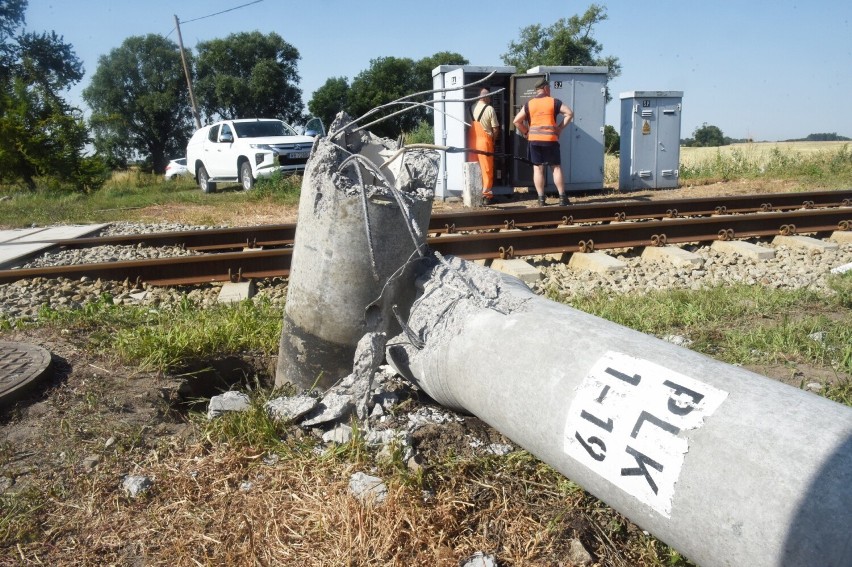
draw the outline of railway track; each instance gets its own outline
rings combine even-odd
[[[852,190],[709,198],[645,201],[613,201],[544,208],[508,207],[432,215],[430,223],[428,245],[437,251],[469,259],[507,258],[543,254],[585,252],[608,249],[772,236],[779,234],[816,234],[852,229]],[[0,284],[29,278],[84,277],[141,282],[165,286],[288,276],[291,248],[296,229],[295,223],[260,226],[72,239],[57,242],[56,247],[66,249],[113,245],[180,246],[206,254],[157,259],[5,270],[0,270]]]

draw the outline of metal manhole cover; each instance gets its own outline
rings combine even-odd
[[[51,355],[49,351],[36,345],[25,343],[0,341],[0,406],[13,402],[22,397],[46,375],[51,363]]]

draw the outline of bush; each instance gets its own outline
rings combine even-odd
[[[426,121],[421,121],[415,129],[411,132],[404,134],[406,144],[416,144],[414,143],[430,144],[434,144],[434,129],[432,124]]]

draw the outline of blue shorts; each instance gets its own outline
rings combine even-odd
[[[535,165],[561,165],[561,152],[559,142],[530,142],[528,147],[529,159]]]

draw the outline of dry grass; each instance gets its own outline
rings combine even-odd
[[[453,566],[478,551],[499,554],[502,566],[557,566],[557,557],[566,557],[568,540],[583,532],[587,548],[596,549],[605,565],[643,565],[643,534],[552,471],[520,452],[505,463],[459,462],[440,465],[428,474],[436,484],[435,491],[425,496],[419,485],[404,482],[405,475],[389,476],[387,497],[383,504],[362,504],[350,495],[347,482],[352,473],[372,466],[343,458],[284,454],[275,464],[265,464],[263,454],[244,448],[201,443],[150,455],[136,464],[155,484],[150,493],[132,500],[119,489],[121,470],[105,464],[95,476],[77,478],[74,486],[66,486],[69,498],[51,498],[43,510],[44,539],[11,548],[22,564],[77,565],[202,565],[373,566],[410,565]],[[626,536],[637,540],[636,555],[626,555],[622,547]]]
[[[838,141],[824,142],[803,142],[775,142],[739,143],[718,147],[680,147],[680,162],[686,165],[694,165],[699,162],[714,158],[718,153],[725,157],[730,157],[736,152],[740,152],[747,156],[751,159],[758,162],[769,158],[773,152],[781,152],[785,154],[799,154],[810,155],[819,153],[834,152],[839,150],[845,146],[850,146],[849,142]]]

